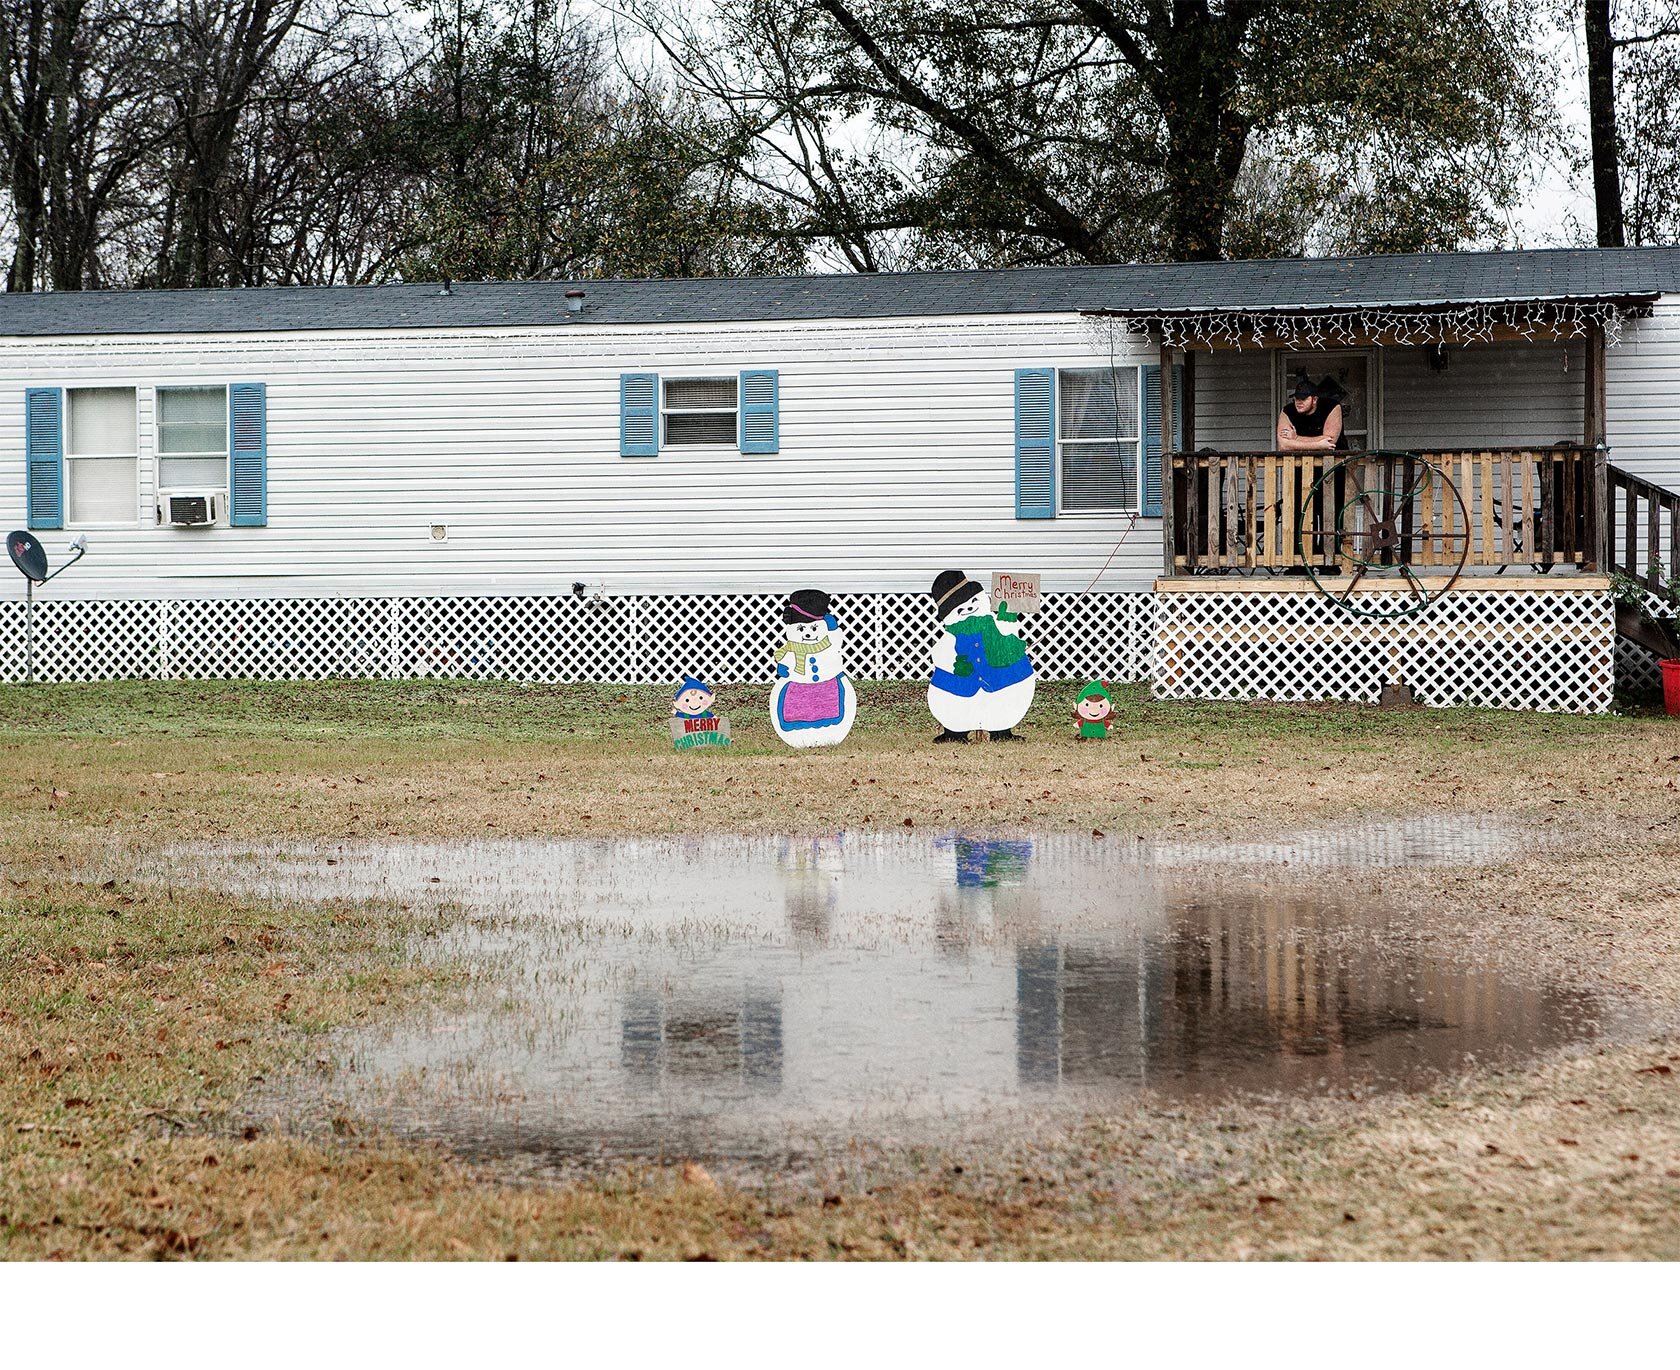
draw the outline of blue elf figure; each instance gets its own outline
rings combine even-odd
[[[689,675],[677,686],[671,714],[677,718],[693,720],[711,719],[715,717],[711,709],[716,696],[708,685],[696,677]]]

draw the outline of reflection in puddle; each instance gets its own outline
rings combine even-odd
[[[1593,1033],[1593,1004],[1583,995],[1419,938],[1417,921],[1259,879],[1260,866],[1379,866],[1502,859],[1517,839],[1497,828],[1445,821],[1338,830],[1261,845],[1148,847],[1066,836],[1002,839],[873,835],[826,838],[415,843],[366,841],[243,852],[193,852],[221,883],[268,896],[375,898],[466,909],[436,941],[439,956],[466,961],[487,989],[472,1012],[405,1020],[349,1040],[354,1103],[401,1128],[476,1150],[598,1155],[774,1156],[822,1143],[926,1138],[989,1116],[1102,1109],[1147,1088],[1172,1096],[1419,1087],[1474,1061],[1500,1061]]]

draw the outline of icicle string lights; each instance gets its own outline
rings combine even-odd
[[[1625,311],[1611,303],[1540,301],[1502,304],[1478,304],[1419,309],[1376,307],[1296,314],[1261,311],[1219,311],[1118,317],[1110,314],[1128,334],[1143,337],[1157,336],[1168,347],[1279,347],[1310,350],[1378,344],[1405,346],[1493,341],[1503,331],[1530,341],[1585,337],[1594,326],[1602,328],[1608,346],[1619,343]]]

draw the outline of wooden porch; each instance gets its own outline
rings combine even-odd
[[[1485,448],[1406,452],[1172,452],[1166,459],[1163,531],[1166,577],[1308,574],[1350,577],[1400,569],[1421,579],[1505,572],[1509,567],[1543,575],[1563,566],[1592,574],[1604,568],[1603,537],[1607,467],[1602,447],[1562,443],[1548,448]]]
[[[1289,574],[1379,581],[1389,575],[1443,584],[1452,578],[1548,574],[1560,570],[1604,576],[1611,568],[1608,516],[1612,498],[1606,440],[1606,336],[1599,322],[1568,334],[1583,341],[1578,439],[1566,428],[1556,443],[1511,446],[1483,443],[1425,448],[1372,446],[1372,451],[1273,451],[1202,447],[1196,441],[1197,352],[1218,351],[1218,344],[1171,346],[1158,330],[1164,578],[1213,575],[1262,581]],[[1385,340],[1379,331],[1353,340],[1382,352]],[[1509,341],[1531,341],[1528,330],[1510,330]],[[1630,512],[1640,492],[1623,491]],[[1264,350],[1277,350],[1267,338],[1255,338]]]

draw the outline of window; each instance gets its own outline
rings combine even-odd
[[[1058,413],[1061,508],[1065,511],[1129,511],[1139,508],[1139,440],[1138,369],[1134,367],[1064,370],[1058,373]]]
[[[68,413],[65,452],[66,514],[68,524],[136,523],[138,508],[138,465],[136,391],[133,387],[71,389],[66,392]]]
[[[1343,400],[1343,431],[1349,449],[1357,451],[1381,445],[1380,433],[1373,432],[1372,418],[1380,414],[1380,368],[1375,366],[1375,352],[1319,351],[1315,352],[1289,352],[1281,354],[1277,371],[1277,395],[1271,423],[1275,429],[1278,414],[1291,397],[1295,383],[1304,377],[1316,385],[1333,378],[1345,393]],[[1267,446],[1272,446],[1272,435],[1268,432]]]
[[[737,426],[738,380],[734,377],[722,378],[669,379],[664,382],[664,433],[666,446],[703,445],[737,445]]]
[[[157,391],[158,485],[161,490],[225,490],[228,470],[227,393],[225,386],[161,388]]]

